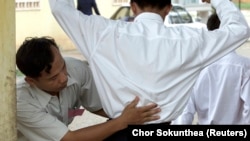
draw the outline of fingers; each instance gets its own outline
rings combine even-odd
[[[156,115],[153,116],[145,117],[143,121],[143,123],[152,121],[160,119],[160,116]]]
[[[143,122],[148,122],[160,119],[160,116],[156,114],[159,113],[161,111],[158,107],[157,109],[151,110],[147,112],[146,111],[144,117]]]
[[[136,105],[137,105],[139,101],[139,97],[137,95],[134,100],[129,104],[126,106],[129,108],[136,107]]]
[[[155,108],[153,109],[149,109],[151,110],[144,111],[143,116],[145,117],[144,122],[155,120],[159,119],[161,117],[158,115],[157,114],[162,111],[161,110],[160,108]]]
[[[162,111],[161,110],[158,106],[157,108],[158,105],[153,103],[154,104],[151,104],[146,106],[138,107],[138,113],[140,113],[141,120],[136,124],[142,124],[146,122],[152,121],[160,119],[160,116],[158,115],[157,114]]]
[[[145,106],[137,107],[137,106],[139,102],[139,97],[135,97],[133,101],[129,102],[131,103],[127,105],[123,111],[121,117],[120,115],[120,119],[124,120],[126,122],[124,123],[133,124],[142,124],[146,122],[155,121],[153,120],[157,120],[161,117],[158,115],[157,115],[161,110],[158,106],[157,104],[153,103]]]
[[[155,103],[151,103],[151,104],[144,106],[138,108],[142,111],[148,111],[148,110],[156,108],[158,105]]]
[[[143,110],[143,115],[146,117],[154,116],[155,115],[160,112],[161,112],[161,110],[158,106],[157,108],[151,109],[144,111]]]

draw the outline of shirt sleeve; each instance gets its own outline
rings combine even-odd
[[[70,75],[73,79],[77,81],[77,82],[80,86],[81,90],[80,95],[79,93],[80,101],[81,105],[86,109],[91,112],[94,112],[98,110],[102,109],[102,105],[100,99],[99,94],[97,90],[95,82],[93,78],[92,72],[87,62],[74,59],[75,58],[65,58],[65,59],[67,62],[67,69],[70,69],[70,71],[67,71],[71,73]]]
[[[85,81],[82,85],[81,88],[81,92],[80,99],[84,108],[91,112],[94,112],[103,108],[102,107],[101,101],[99,96],[100,96],[97,90],[95,82],[93,78],[92,72],[91,71],[89,67],[86,63],[82,63],[84,64],[83,66],[87,68],[81,73],[85,75],[86,77]]]
[[[201,33],[199,33],[200,35],[200,40],[199,42],[201,58],[203,66],[204,67],[219,59],[220,57],[225,55],[239,47],[245,42],[246,42],[250,35],[249,28],[248,24],[243,15],[237,7],[231,1],[227,0],[211,0],[212,7],[213,6],[216,10],[217,14],[221,22],[220,27],[219,29],[211,31],[205,31]]]
[[[104,31],[108,26],[107,22],[109,21],[103,17],[94,15],[89,16],[84,14],[75,8],[74,0],[49,0],[51,11],[53,15],[57,21],[64,31],[75,44],[78,49],[83,53],[84,57],[88,59],[91,55],[91,54],[95,49],[94,47],[102,33],[101,31]]]
[[[30,102],[26,100],[17,99],[17,126],[18,130],[29,140],[32,141],[58,141],[62,139],[64,135],[68,132],[69,128],[65,125],[55,117],[52,116],[39,106],[39,101],[34,102]]]
[[[171,124],[175,125],[182,124],[191,125],[193,123],[195,112],[196,114],[196,111],[194,99],[194,91],[192,91],[190,95],[191,95],[186,106],[181,114],[178,118],[171,122]]]

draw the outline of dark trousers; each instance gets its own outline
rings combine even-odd
[[[128,137],[127,132],[128,132],[128,128],[121,130],[113,134],[104,140],[105,141],[128,141]]]

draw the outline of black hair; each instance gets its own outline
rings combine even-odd
[[[17,51],[16,56],[16,64],[19,70],[25,75],[34,78],[36,78],[40,76],[42,71],[44,70],[48,73],[50,73],[51,65],[52,61],[53,63],[54,57],[52,51],[52,47],[56,47],[58,50],[58,47],[56,43],[53,38],[52,38],[48,36],[44,37],[39,37],[41,38],[35,37],[27,37]]]
[[[212,13],[214,14],[211,14],[207,21],[207,29],[210,30],[214,30],[219,28],[220,26],[220,20],[217,14],[216,13]]]
[[[171,5],[171,0],[131,0],[131,4],[133,2],[137,3],[138,6],[142,9],[144,9],[146,7],[150,7],[160,9],[162,9],[166,6]]]

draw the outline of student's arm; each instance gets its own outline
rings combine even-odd
[[[193,122],[195,113],[196,113],[195,101],[194,97],[194,93],[189,94],[192,96],[190,97],[186,106],[181,114],[178,118],[171,122],[172,125],[191,125]]]
[[[250,36],[250,31],[249,26],[245,18],[241,12],[235,5],[234,3],[228,0],[201,0],[204,2],[211,2],[211,4],[216,10],[216,12],[221,22],[220,27],[219,29],[211,31],[203,31],[196,35],[200,36],[200,41],[196,42],[199,44],[200,48],[200,53],[203,66],[206,66],[210,64],[216,60],[236,49],[242,45],[243,43],[247,41]]]
[[[65,136],[60,140],[63,141],[101,141],[103,140],[114,133],[125,128],[130,124],[142,124],[145,122],[147,122],[159,119],[160,117],[156,115],[160,110],[157,106],[156,104],[152,104],[142,107],[136,107],[136,104],[137,106],[139,100],[137,96],[129,105],[127,105],[122,114],[122,115],[115,119],[107,121],[107,122],[88,127],[80,129],[75,131],[71,131],[67,132]]]
[[[92,16],[86,15],[81,12],[75,8],[74,0],[49,0],[51,11],[56,20],[60,26],[69,37],[80,50],[83,54],[86,59],[88,60],[88,59],[91,55],[94,49],[95,44],[99,38],[99,37],[102,33],[108,26],[107,22],[110,20],[100,16]]]

